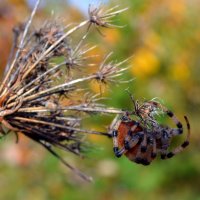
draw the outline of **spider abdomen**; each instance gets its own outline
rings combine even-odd
[[[144,152],[141,151],[141,144],[138,144],[131,149],[125,153],[126,157],[130,160],[137,163],[137,164],[148,165],[153,161],[154,158],[155,160],[156,154],[155,156],[152,152],[152,146],[148,146],[146,151]]]
[[[135,121],[131,121],[129,122],[121,122],[120,126],[119,124],[118,133],[117,139],[118,141],[119,147],[123,147],[124,146],[125,138],[128,137],[128,133],[131,133],[130,137],[137,133],[137,132],[142,131],[142,127],[140,127],[138,126],[133,133],[133,131],[131,131],[131,127],[135,125],[136,122]]]
[[[152,145],[146,146],[148,145],[144,146],[142,145],[144,138],[144,133],[143,129],[136,121],[132,120],[133,121],[125,122],[121,122],[118,128],[118,135],[117,137],[119,148],[124,148],[126,149],[124,153],[125,156],[130,160],[139,164],[145,165],[149,165],[151,162],[156,156],[154,154],[152,157],[152,149],[153,151]],[[129,148],[125,147],[128,145],[125,143],[128,143]],[[134,130],[132,130],[132,126],[133,127],[135,126]]]

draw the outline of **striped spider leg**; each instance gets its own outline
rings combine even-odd
[[[161,133],[162,131],[161,140],[161,150],[160,148],[161,155],[161,159],[165,159],[170,158],[177,154],[181,152],[189,145],[190,137],[190,124],[188,119],[185,115],[184,118],[186,122],[187,129],[187,133],[186,138],[182,144],[178,146],[173,150],[169,152],[168,151],[168,147],[170,146],[171,140],[174,136],[177,136],[183,133],[183,128],[182,124],[177,118],[171,111],[167,111],[167,115],[172,118],[177,127],[178,128],[170,128],[168,127],[162,128]]]
[[[159,109],[166,113],[168,117],[170,117],[174,123],[177,127],[178,128],[162,127],[163,126],[156,124],[158,123],[152,123],[152,124],[156,130],[157,134],[157,141],[159,147],[159,143],[161,144],[160,149],[161,155],[161,159],[171,158],[172,157],[178,153],[180,153],[185,148],[189,145],[190,135],[190,124],[188,119],[187,116],[184,116],[185,122],[186,120],[187,131],[187,135],[185,141],[179,146],[172,151],[170,152],[167,151],[171,143],[171,139],[175,136],[179,135],[183,133],[183,126],[181,122],[178,119],[173,112],[169,110],[165,107],[159,103],[155,101],[149,101],[145,103],[144,102],[144,107],[148,108],[148,110],[152,110],[153,111]],[[160,138],[160,142],[159,140],[158,138]]]

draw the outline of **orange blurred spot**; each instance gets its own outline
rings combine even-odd
[[[101,48],[99,47],[100,46],[96,47],[86,53],[86,55],[88,58],[88,60],[92,66],[88,67],[88,69],[87,69],[89,73],[95,73],[99,67],[99,66],[102,61],[104,57],[105,51]],[[91,47],[93,46],[92,44]]]
[[[99,141],[99,140],[101,137],[97,135],[92,134],[90,135],[89,136],[89,140],[94,141]]]
[[[153,52],[146,48],[140,48],[135,54],[133,58],[132,63],[131,72],[132,72],[134,76],[144,78],[153,75],[157,73],[160,67],[159,66],[159,61],[157,57],[154,52]]]
[[[179,16],[183,16],[185,14],[186,8],[186,4],[185,0],[181,0],[173,1],[175,0],[171,0],[169,1],[168,2],[168,6],[170,11],[172,15],[177,17]]]
[[[119,40],[121,36],[119,30],[115,29],[105,29],[103,32],[104,36],[105,34],[104,40],[108,43],[112,45],[117,43]]]
[[[88,134],[88,139],[92,142],[101,142],[105,140],[105,137],[100,136],[102,135],[91,134],[89,136]],[[98,127],[92,127],[91,130],[99,131],[104,131],[102,129],[100,130],[100,128]]]

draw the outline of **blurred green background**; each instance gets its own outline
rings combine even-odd
[[[200,199],[200,133],[199,129],[200,111],[200,20],[199,16],[200,10],[200,0],[131,0],[121,2],[117,1],[108,3],[109,7],[119,3],[123,8],[129,6],[129,10],[117,17],[116,23],[120,25],[127,25],[122,29],[108,29],[102,30],[106,37],[100,36],[94,29],[89,37],[89,44],[98,44],[97,49],[92,53],[97,53],[103,56],[109,52],[114,51],[113,59],[122,60],[132,55],[128,72],[124,75],[123,80],[135,78],[134,82],[110,87],[105,91],[105,95],[111,99],[105,100],[108,106],[131,109],[131,102],[125,90],[128,86],[137,99],[151,99],[156,97],[162,100],[166,106],[173,110],[180,120],[184,122],[183,115],[187,115],[190,121],[192,133],[190,146],[180,154],[168,160],[162,160],[158,158],[149,166],[143,166],[130,162],[125,156],[119,159],[115,157],[112,151],[112,140],[98,136],[94,136],[87,138],[93,147],[86,155],[84,160],[67,153],[62,154],[69,162],[94,178],[94,183],[86,183],[74,175],[41,147],[28,139],[20,137],[19,144],[15,144],[15,138],[12,134],[0,141],[0,199],[5,200],[15,199],[40,200],[83,200],[97,200],[112,199],[116,200],[153,199]],[[5,66],[12,40],[12,27],[27,18],[31,11],[25,0],[1,0],[0,5],[0,56],[1,76]],[[37,13],[36,21],[43,21],[51,16],[51,10],[55,9],[55,15],[67,21],[81,22],[85,14],[81,13],[77,7],[71,6],[64,1],[48,1]],[[97,130],[105,130],[114,116],[106,117],[101,116],[87,119],[88,125]],[[184,133],[172,146],[181,143],[184,139]],[[98,88],[94,83],[89,86],[94,92],[98,92]],[[172,126],[172,122],[166,121]]]

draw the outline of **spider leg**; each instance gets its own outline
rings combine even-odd
[[[162,144],[161,151],[161,159],[165,159],[169,157],[172,157],[173,152],[168,153],[167,150],[169,146],[169,142],[173,135],[174,136],[179,135],[183,133],[183,128],[182,124],[174,114],[174,113],[166,108],[163,108],[167,115],[171,118],[172,118],[173,122],[176,124],[177,128],[170,129],[170,131],[168,131],[162,130],[166,133],[163,133],[165,138],[163,142],[165,143]],[[188,122],[187,124],[189,124],[188,119],[187,121],[187,117],[185,117],[186,122]],[[167,140],[166,138],[167,136]]]
[[[133,94],[130,93],[129,89],[124,90],[127,92],[130,97],[132,102],[133,102],[133,110],[134,110],[132,114],[134,114],[138,115],[139,105],[138,101],[136,100],[135,99],[133,95]]]
[[[112,133],[113,143],[113,150],[116,157],[121,157],[123,154],[125,150],[124,148],[119,149],[118,140],[117,141],[118,132],[118,130],[117,132],[119,126],[122,121],[119,115],[117,115],[114,119],[110,127],[110,130],[112,130],[111,135]]]
[[[140,162],[139,161],[140,158],[137,158],[138,152],[138,145],[140,149],[140,146],[139,141],[141,141],[143,137],[143,133],[144,135],[143,131],[139,132],[135,133],[137,134],[132,135],[132,133],[131,133],[132,137],[131,138],[126,145],[125,152],[124,152],[128,158],[132,161],[136,162],[137,163],[142,163]],[[129,131],[129,135],[130,133],[131,131]],[[135,149],[133,148],[136,147]]]
[[[185,115],[184,117],[186,122],[188,132],[186,138],[186,139],[181,145],[177,147],[172,151],[168,153],[167,152],[167,156],[166,154],[167,158],[170,158],[179,153],[185,148],[189,145],[190,137],[190,124],[188,119]]]
[[[127,122],[125,121],[130,120],[129,114],[127,112],[126,114],[121,116],[122,115],[118,115],[116,116],[111,124],[110,129],[113,132],[111,132],[113,140],[113,150],[116,157],[121,157],[125,151],[125,149],[123,146],[120,150],[119,148],[118,141],[117,136],[118,138],[118,131],[117,131],[122,121],[123,122]],[[135,128],[137,128],[136,126]]]
[[[153,139],[153,148],[151,153],[151,157],[152,159],[156,158],[157,154],[156,140],[157,139]]]
[[[144,134],[141,132],[139,132],[133,136],[132,137],[130,141],[128,142],[127,140],[126,143],[125,150],[128,150],[132,148],[136,145],[137,145],[141,137],[144,137],[142,135]]]
[[[113,150],[116,157],[121,157],[125,151],[125,148],[124,147],[120,149],[119,148],[117,137],[118,135],[118,131],[117,130],[113,130],[112,132],[113,142]]]
[[[121,122],[119,113],[117,116],[116,114],[116,116],[112,122],[109,128],[111,131],[112,134],[112,130],[117,130]]]
[[[146,129],[143,130],[145,131],[137,132],[137,133],[133,135],[134,132],[139,125],[139,122],[135,122],[135,123],[131,128],[129,131],[127,136],[125,137],[124,144],[126,150],[132,149],[133,147],[137,145],[140,140],[142,140],[141,144],[139,146],[138,152],[134,158],[134,162],[144,164],[142,165],[147,165],[151,163],[147,160],[148,159],[142,158],[144,153],[146,153],[147,149],[147,136]]]
[[[141,153],[145,153],[147,150],[147,131],[145,127],[146,127],[146,122],[145,125],[143,129],[144,129],[144,133],[143,140],[142,139],[140,150],[141,148]]]
[[[161,157],[160,155],[161,159],[166,159],[167,157],[166,158],[167,154],[167,150],[165,149],[166,150],[161,150]]]
[[[133,132],[134,134],[134,132],[139,125],[138,121],[137,123],[136,121],[135,123],[128,132],[128,133],[125,138],[124,141],[124,146],[126,150],[128,150],[132,148],[134,146],[135,146],[136,139],[135,142],[132,135]]]
[[[160,144],[159,146],[159,150],[161,159],[166,159],[167,151],[170,145],[171,140],[172,136],[171,133],[171,129],[167,127],[160,127],[162,128],[157,131],[160,131],[156,133],[158,134],[159,132],[159,136],[156,138],[158,139]]]
[[[177,129],[173,129],[173,133],[174,135],[178,135],[183,133],[183,128],[182,124],[174,114],[174,113],[168,110],[165,110],[166,114],[171,118],[172,118],[172,119],[176,125],[177,127]]]
[[[147,145],[147,138],[146,129],[143,133],[142,131],[143,135],[142,136],[142,141],[139,148],[134,161],[139,164],[145,165],[149,165],[150,163],[150,158],[148,158]]]
[[[164,135],[162,139],[161,137],[161,146],[159,150],[160,150],[161,156],[160,155],[161,159],[166,159],[166,157],[168,153],[168,151],[167,151],[170,145],[170,140],[171,142],[169,135],[170,134],[166,134],[165,136]],[[167,139],[165,137],[169,137]]]

